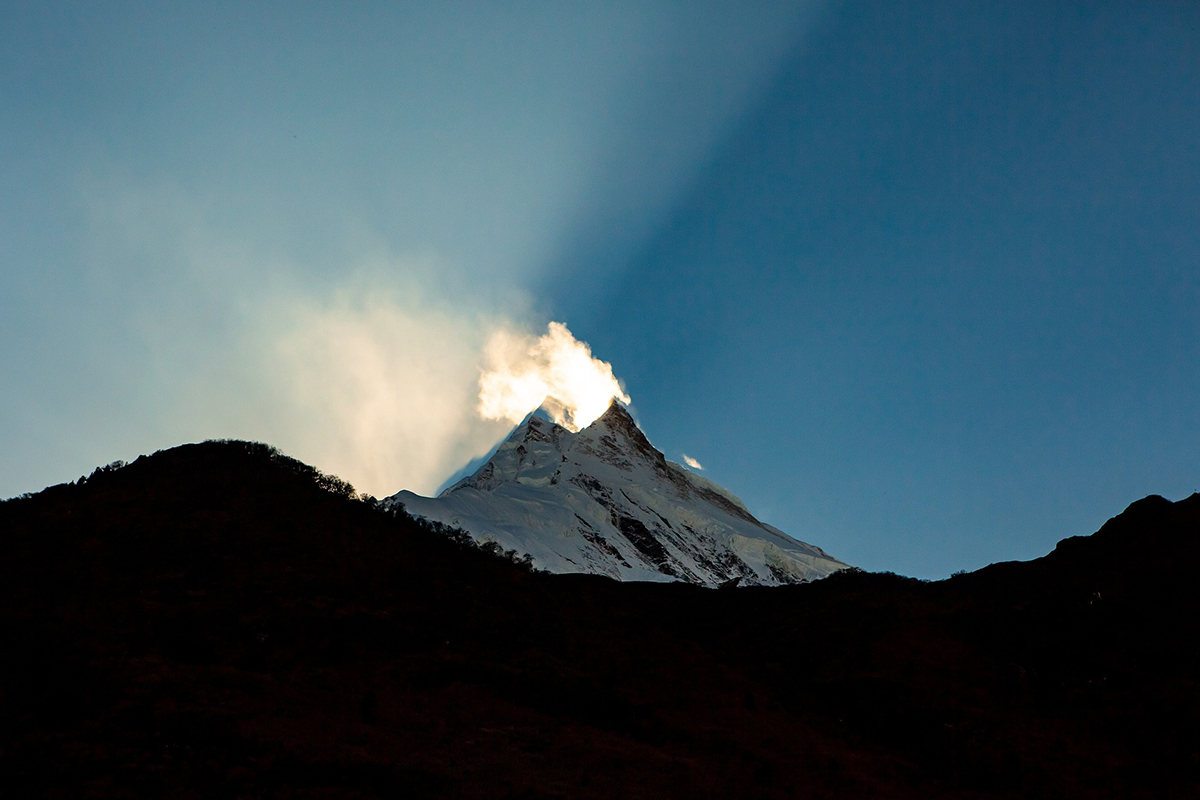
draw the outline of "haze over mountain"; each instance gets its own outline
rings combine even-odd
[[[530,555],[533,566],[553,572],[586,572],[626,580],[678,580],[710,586],[732,582],[750,586],[800,583],[829,574],[847,566],[815,546],[798,541],[757,519],[736,496],[702,477],[666,459],[647,439],[620,401],[614,398],[606,412],[577,433],[552,421],[562,404],[557,400],[529,414],[483,466],[433,499],[402,491],[388,498],[385,504],[465,531],[481,542],[494,542],[502,549]]]

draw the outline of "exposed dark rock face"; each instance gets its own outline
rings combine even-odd
[[[618,527],[622,534],[641,552],[665,574],[674,575],[678,574],[672,566],[673,560],[663,546],[640,520],[629,517],[619,517],[616,521]]]
[[[682,584],[619,583],[598,577],[538,575],[404,518],[385,515],[350,497],[347,486],[257,445],[215,443],[182,447],[0,506],[0,766],[5,790],[36,797],[618,797],[1198,797],[1200,789],[1200,600],[1200,495],[1174,504],[1157,497],[1139,501],[1092,536],[1066,540],[1034,562],[1002,564],[938,583],[849,571],[807,585],[715,591]]]

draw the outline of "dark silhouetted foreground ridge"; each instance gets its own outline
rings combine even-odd
[[[912,797],[1200,797],[1200,644],[1194,630],[1199,611],[1200,498],[1140,500],[1094,535],[1065,541],[1046,557],[928,583],[886,574],[843,572],[812,584],[731,591],[536,573],[356,498],[351,487],[260,445],[231,442],[184,446],[0,505],[0,765],[5,788],[45,797]]]

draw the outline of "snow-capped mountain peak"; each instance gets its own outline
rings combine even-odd
[[[480,542],[494,541],[504,548],[531,555],[535,566],[554,572],[592,572],[624,580],[680,580],[712,586],[736,580],[746,585],[804,582],[846,566],[819,548],[800,542],[757,520],[739,499],[714,483],[668,460],[651,444],[621,402],[614,400],[606,412],[577,433],[553,422],[553,409],[542,408],[528,415],[482,467],[435,498],[425,498],[403,490],[386,501],[402,505],[411,513],[464,529]]]
[[[520,423],[486,463],[475,473],[464,478],[441,493],[438,499],[447,498],[465,487],[488,492],[507,481],[529,486],[548,485],[549,480],[562,462],[562,455],[575,434],[554,422],[550,413],[542,405]]]

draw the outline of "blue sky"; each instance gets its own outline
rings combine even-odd
[[[0,496],[73,479],[102,463],[212,436],[261,439],[373,492],[429,491],[506,431],[474,414],[480,353],[494,330],[538,332],[561,320],[622,378],[646,433],[671,459],[691,454],[767,521],[862,567],[928,577],[1047,552],[1060,537],[1091,532],[1130,502],[1152,492],[1177,500],[1200,488],[1200,9],[1192,3],[868,3],[454,4],[0,4]]]

